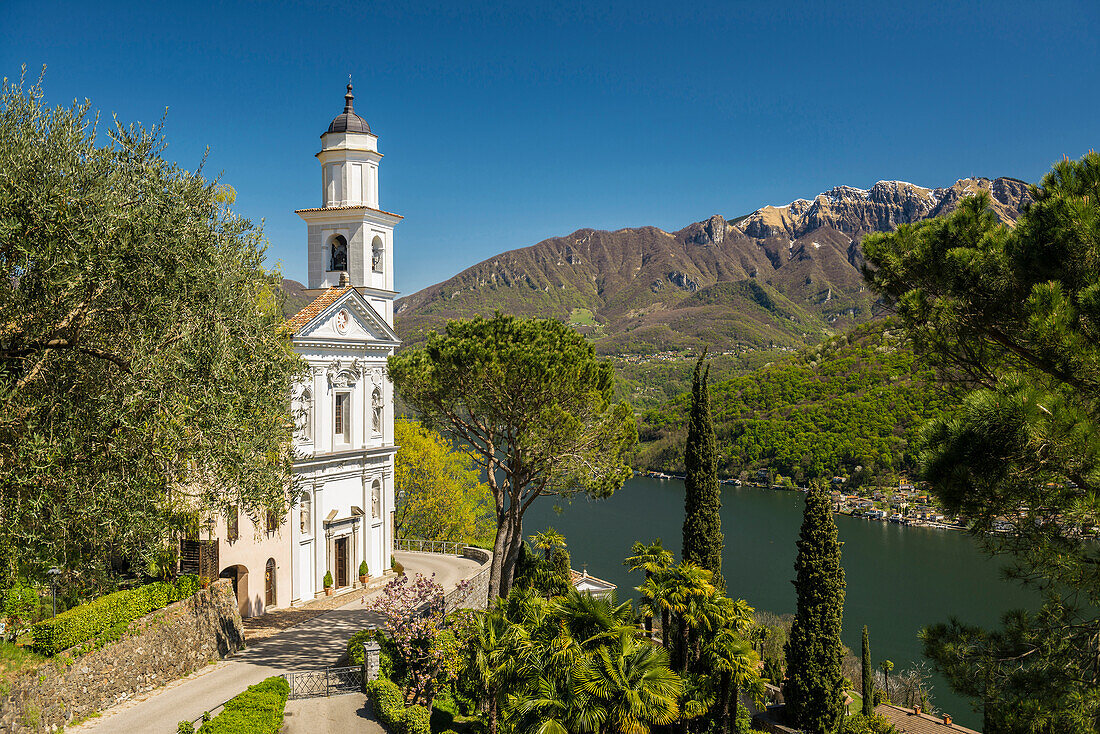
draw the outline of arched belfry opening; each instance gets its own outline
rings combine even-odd
[[[348,247],[346,239],[341,235],[336,235],[332,240],[330,244],[330,256],[329,271],[346,271],[348,268]]]

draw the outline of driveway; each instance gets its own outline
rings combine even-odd
[[[178,721],[199,719],[205,711],[213,710],[251,685],[277,674],[322,668],[332,665],[345,653],[347,641],[353,633],[378,622],[378,617],[367,611],[369,599],[380,594],[380,589],[365,599],[360,599],[260,641],[227,658],[138,698],[107,710],[101,716],[76,727],[67,727],[67,731],[83,734],[133,733],[176,734]],[[428,576],[434,575],[447,592],[461,580],[471,576],[482,567],[470,559],[424,553],[396,552],[396,556],[410,577],[418,573]],[[326,730],[315,728],[318,733]]]
[[[285,711],[283,734],[317,734],[317,732],[355,732],[359,734],[385,734],[385,730],[374,717],[362,693],[328,696],[288,701]]]

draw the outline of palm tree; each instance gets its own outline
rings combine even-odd
[[[732,725],[736,720],[741,690],[748,689],[755,698],[760,698],[764,690],[758,671],[759,658],[752,644],[741,636],[730,626],[719,630],[709,638],[701,653],[705,666],[719,675],[718,699],[720,732],[724,734],[732,730]]]
[[[633,544],[631,551],[632,555],[623,561],[631,572],[638,570],[645,570],[645,583],[649,583],[654,576],[667,573],[674,560],[672,553],[663,547],[661,539],[657,538],[649,546],[638,541]],[[652,639],[652,615],[648,613],[645,617],[645,628],[648,636]],[[637,587],[638,592],[642,592],[642,587]],[[662,626],[662,635],[666,634]]]
[[[473,616],[467,644],[467,673],[477,682],[488,721],[490,734],[496,734],[502,700],[507,689],[518,677],[520,659],[519,652],[527,637],[527,631],[523,626],[511,623],[505,614],[506,608],[503,600],[498,599],[495,607]]]
[[[713,576],[712,572],[691,562],[683,562],[669,571],[672,585],[668,598],[668,602],[677,621],[679,635],[678,646],[678,668],[680,673],[688,673],[691,628],[708,624],[706,602],[717,594],[711,582]]]
[[[626,734],[648,734],[652,727],[672,724],[678,717],[678,699],[683,691],[682,680],[668,668],[668,655],[664,649],[647,640],[641,640],[624,633],[616,640],[601,646],[581,660],[574,670],[574,688],[582,707],[594,723],[599,722],[599,731]]]
[[[545,560],[549,562],[553,551],[557,549],[562,549],[566,548],[566,538],[550,526],[546,530],[531,536],[531,540],[534,547],[542,551]]]
[[[880,669],[884,672],[885,694],[887,701],[890,701],[889,686],[889,675],[894,667],[894,663],[887,659],[880,662]]]

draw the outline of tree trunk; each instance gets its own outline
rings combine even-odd
[[[511,520],[510,513],[504,513],[498,519],[498,526],[494,543],[490,575],[489,590],[490,599],[494,596],[502,597],[507,595],[507,591],[501,592],[504,564],[507,553],[509,540],[511,533]]]
[[[729,734],[731,729],[730,722],[730,681],[731,677],[729,672],[722,672],[720,681],[719,707],[719,731],[722,734]]]
[[[498,726],[498,705],[497,696],[493,695],[490,700],[488,719],[489,730],[489,734],[496,734]]]
[[[667,650],[671,649],[668,637],[668,632],[670,624],[670,615],[668,609],[661,609],[661,639],[663,647]]]

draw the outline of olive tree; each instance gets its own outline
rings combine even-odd
[[[230,211],[231,190],[165,160],[162,129],[113,122],[101,130],[88,102],[50,109],[44,102],[41,81],[29,87],[4,81],[0,108],[0,578],[9,583],[17,574],[40,579],[48,566],[61,566],[69,589],[109,585],[113,573],[143,567],[183,525],[195,526],[198,513],[234,505],[257,518],[264,510],[285,507],[290,476],[289,386],[301,367],[284,329],[277,296],[277,275],[264,269],[262,232]]]

